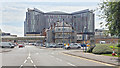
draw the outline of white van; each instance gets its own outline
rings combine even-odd
[[[1,44],[0,44],[2,48],[14,48],[15,44],[14,46],[11,42],[1,42]]]

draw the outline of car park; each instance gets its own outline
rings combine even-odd
[[[8,42],[1,42],[1,48],[14,48],[16,46],[12,44],[14,43]]]

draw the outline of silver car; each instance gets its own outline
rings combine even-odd
[[[71,43],[68,47],[68,45],[65,46],[65,49],[77,49],[81,48],[79,45],[75,43]]]

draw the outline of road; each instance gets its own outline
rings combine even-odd
[[[31,66],[35,68],[37,68],[37,66],[107,66],[107,65],[91,61],[79,58],[78,58],[64,54],[61,52],[70,51],[74,51],[72,50],[65,50],[61,48],[40,48],[35,46],[25,45],[27,46],[23,48],[19,48],[17,47],[13,49],[11,50],[13,51],[7,52],[3,52],[2,55],[2,66],[16,66],[20,67],[27,66]]]

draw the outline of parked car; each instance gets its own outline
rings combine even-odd
[[[1,47],[4,48],[14,48],[16,46],[14,45],[10,42],[1,42]]]
[[[73,44],[79,47],[77,48],[81,48],[81,45],[78,43],[75,43]]]
[[[51,48],[56,48],[56,44],[54,43],[50,43],[49,46]]]
[[[68,49],[77,49],[81,48],[78,44],[74,43],[69,44],[71,45],[67,45],[63,48]]]
[[[26,47],[22,44],[17,45],[20,47],[18,48],[24,47]]]
[[[55,46],[58,47],[63,48],[63,43],[59,43]]]

